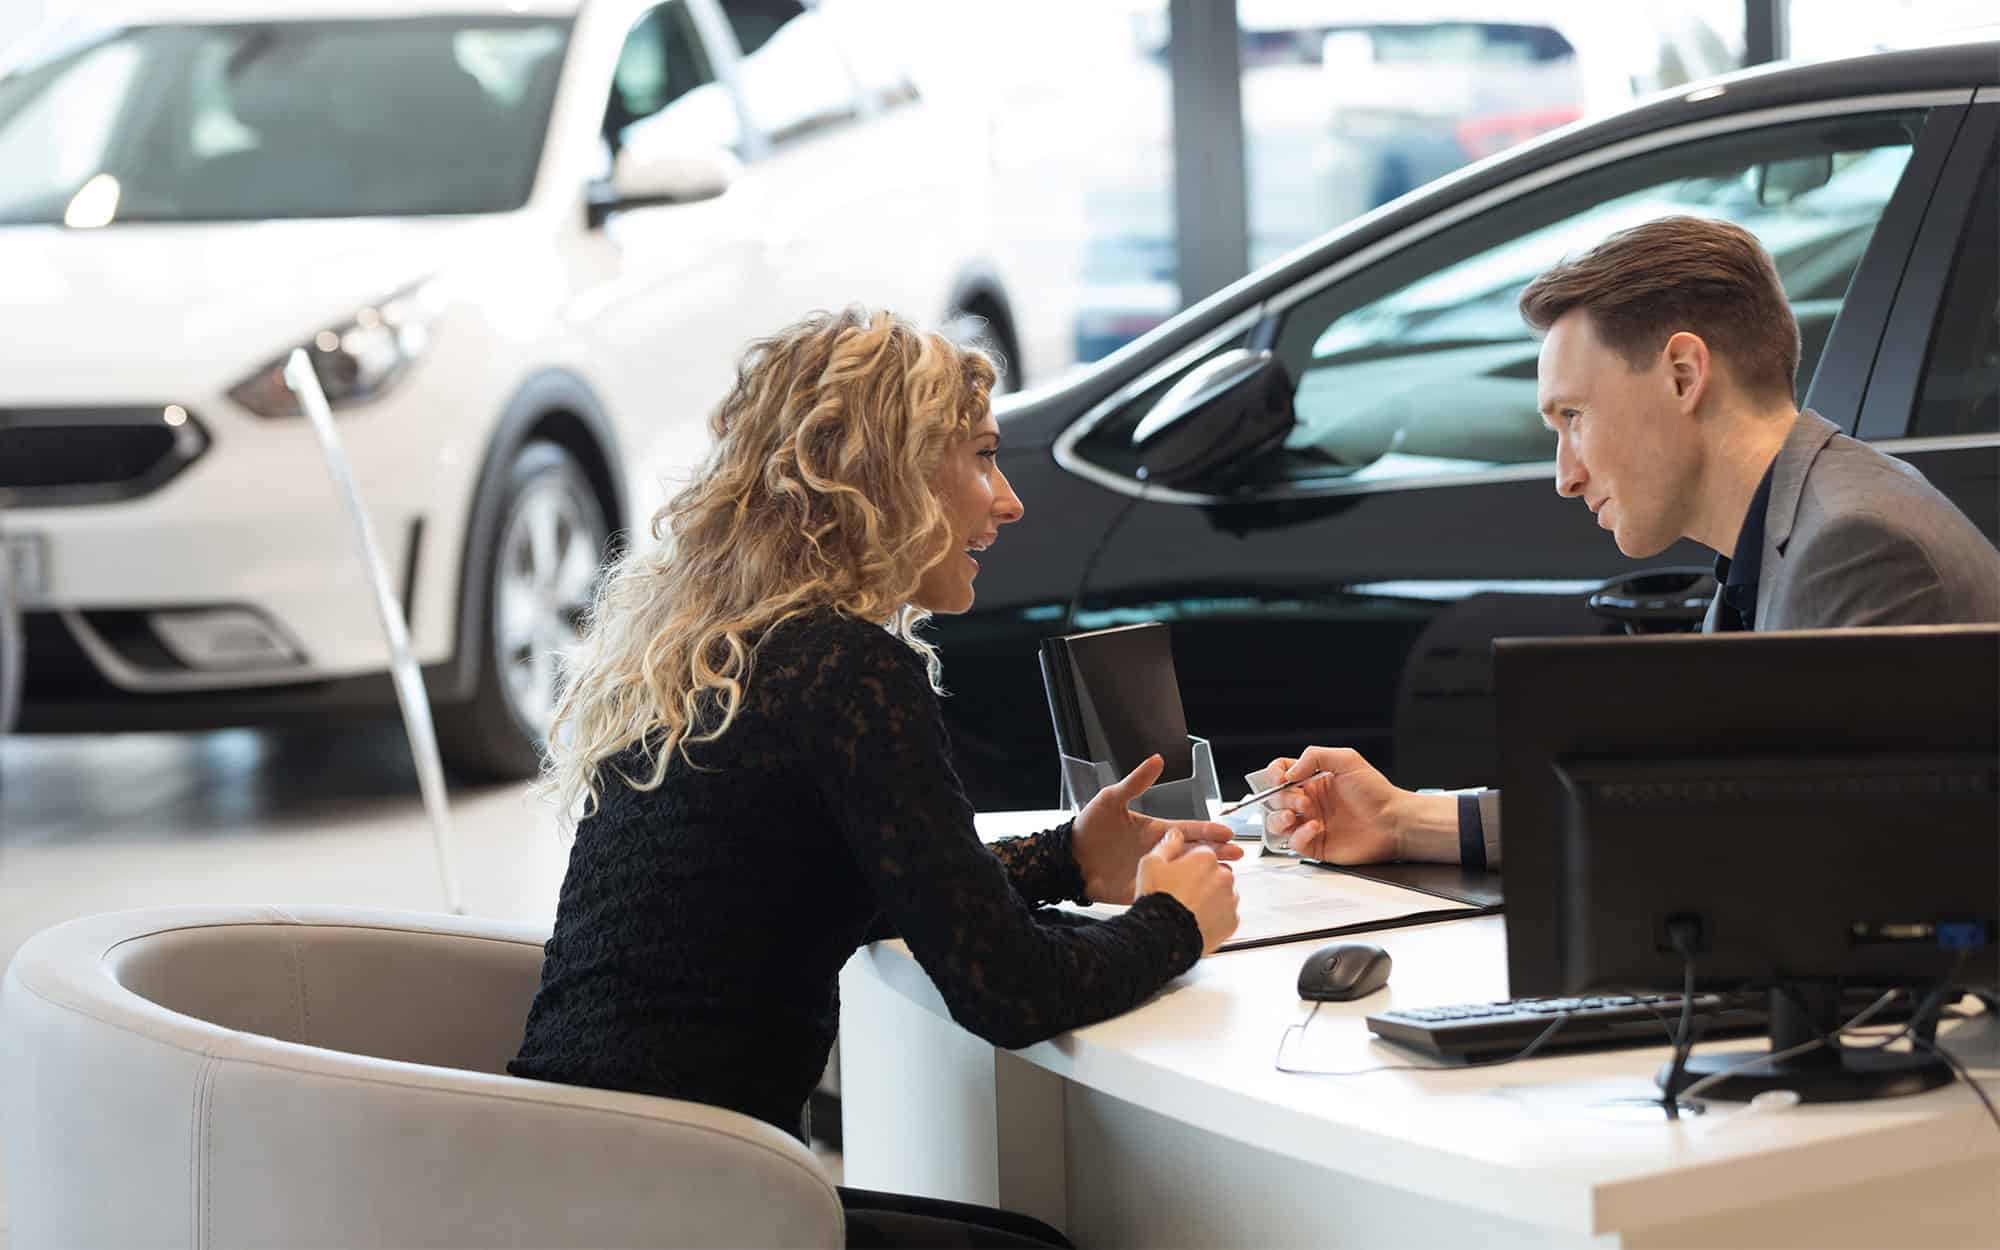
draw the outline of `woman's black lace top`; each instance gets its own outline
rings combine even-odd
[[[863,941],[901,935],[961,1025],[999,1047],[1020,1047],[1133,1008],[1198,960],[1202,939],[1192,914],[1166,894],[1151,894],[1117,917],[1101,922],[1039,905],[1084,895],[1067,826],[985,847],[951,764],[945,728],[920,655],[881,627],[823,610],[774,627],[759,646],[739,717],[719,740],[690,748],[698,769],[676,757],[657,790],[636,791],[605,770],[600,808],[579,824],[523,1045],[508,1069],[517,1076],[664,1095],[734,1108],[794,1132],[837,1031],[837,971]],[[617,760],[627,776],[644,779],[644,763],[635,751]]]

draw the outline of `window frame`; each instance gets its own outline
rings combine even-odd
[[[2000,142],[2000,87],[1981,88],[1965,114],[1948,153],[1939,158],[1944,169],[1925,197],[1922,223],[1907,254],[1907,264],[1891,305],[1885,309],[1880,341],[1850,433],[1891,452],[1931,447],[2000,445],[2000,431],[1965,435],[1919,436],[1912,432],[1931,349],[1956,267],[1960,243],[1972,213],[1974,194]]]
[[[742,156],[746,162],[754,162],[788,151],[857,124],[869,115],[862,98],[863,93],[854,76],[836,36],[817,0],[797,0],[802,10],[824,25],[825,40],[848,91],[848,107],[844,112],[813,118],[782,133],[775,133],[757,121],[745,89],[743,69],[748,57],[743,53],[733,27],[723,6],[724,0],[685,0],[708,42],[712,64],[734,99],[744,139]]]
[[[694,0],[656,0],[638,8],[627,22],[611,61],[607,93],[596,128],[597,136],[607,144],[614,157],[622,144],[614,139],[608,128],[611,98],[620,94],[618,72],[633,36],[640,26],[660,14],[664,23],[673,21],[666,11],[679,7],[686,16],[685,29],[695,44],[694,51],[702,59],[710,76],[709,81],[695,86],[718,85],[729,95],[739,121],[739,147],[747,158],[752,146],[740,99],[717,54],[711,32],[702,21],[699,4]],[[671,106],[679,96],[671,96],[651,113],[630,117],[620,131],[657,116]]]
[[[1576,175],[1674,146],[1746,131],[1855,114],[1930,109],[1891,204],[1908,192],[1927,202],[1958,126],[1948,114],[1971,103],[1971,89],[1946,88],[1849,96],[1766,108],[1660,128],[1547,164],[1442,209],[1348,253],[1248,310],[1255,320],[1246,344],[1254,349],[1274,348],[1285,319],[1296,307],[1322,291],[1435,234]],[[1128,497],[1203,506],[1364,494],[1388,490],[1427,489],[1540,479],[1550,477],[1554,459],[1495,468],[1354,482],[1335,479],[1298,483],[1273,483],[1227,495],[1146,484],[1091,461],[1078,447],[1093,430],[1117,418],[1158,379],[1192,367],[1220,348],[1214,331],[1094,406],[1057,436],[1051,452],[1063,469]],[[1880,255],[1899,272],[1914,243],[1919,223],[1885,208],[1857,271],[1857,278]],[[1841,346],[1868,331],[1844,315],[1831,328],[1822,359],[1834,356]],[[1820,395],[1817,377],[1807,402]]]

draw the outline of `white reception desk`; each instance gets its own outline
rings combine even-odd
[[[1557,1055],[1494,1068],[1327,1076],[1281,1073],[1272,1062],[1285,1029],[1307,1017],[1294,985],[1299,964],[1319,941],[1212,955],[1139,1010],[1016,1052],[997,1050],[953,1024],[938,993],[900,941],[860,950],[842,974],[841,1054],[846,1184],[1011,1207],[1050,1221],[1083,1247],[1588,1246],[1903,1247],[2000,1245],[2000,1132],[1962,1083],[1910,1098],[1752,1113],[1729,1105],[1671,1124],[1615,1100],[1656,1094],[1650,1077],[1668,1053],[1665,1047]],[[1344,1070],[1423,1060],[1371,1037],[1363,1017],[1386,1008],[1497,1000],[1506,997],[1504,921],[1489,916],[1367,934],[1394,956],[1390,988],[1356,1003],[1328,1003],[1287,1050],[1287,1064]],[[1952,1046],[2000,1097],[2000,1040],[1987,1021],[1962,1027]],[[1013,813],[980,818],[988,836],[1047,827],[1059,813]],[[1741,1038],[1711,1045],[1750,1051],[1765,1043]]]

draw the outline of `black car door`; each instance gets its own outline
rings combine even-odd
[[[1678,211],[1725,217],[1756,231],[1776,257],[1804,335],[1803,385],[1820,359],[1874,351],[1866,319],[1838,316],[1863,260],[1899,271],[1948,148],[1964,119],[1969,91],[1914,105],[1838,102],[1684,126],[1533,172],[1424,221],[1266,301],[1250,345],[1271,349],[1295,378],[1296,427],[1282,448],[1224,485],[1167,489],[1138,480],[1131,436],[1161,387],[1089,416],[1056,443],[1057,459],[1131,500],[1089,571],[1072,624],[1080,629],[1143,618],[1169,621],[1191,731],[1212,739],[1224,779],[1312,743],[1358,746],[1403,785],[1469,785],[1494,779],[1490,654],[1495,635],[1605,633],[1625,626],[1589,600],[1606,579],[1635,572],[1579,504],[1553,494],[1553,442],[1535,410],[1536,345],[1514,309],[1520,288],[1541,269],[1622,227]],[[1816,390],[1830,420],[1853,422],[1860,388]],[[1686,542],[1658,558],[1695,579],[1713,555]],[[1687,628],[1700,619],[1698,600],[1665,614]]]
[[[1989,536],[2000,545],[2000,88],[1981,93],[1983,102],[1969,110],[1930,203],[1869,373],[1865,398],[1850,429],[1918,468]]]

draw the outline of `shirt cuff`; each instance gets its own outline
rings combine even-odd
[[[1483,871],[1487,868],[1486,841],[1479,794],[1461,794],[1458,799],[1459,839],[1459,859],[1462,866]]]

